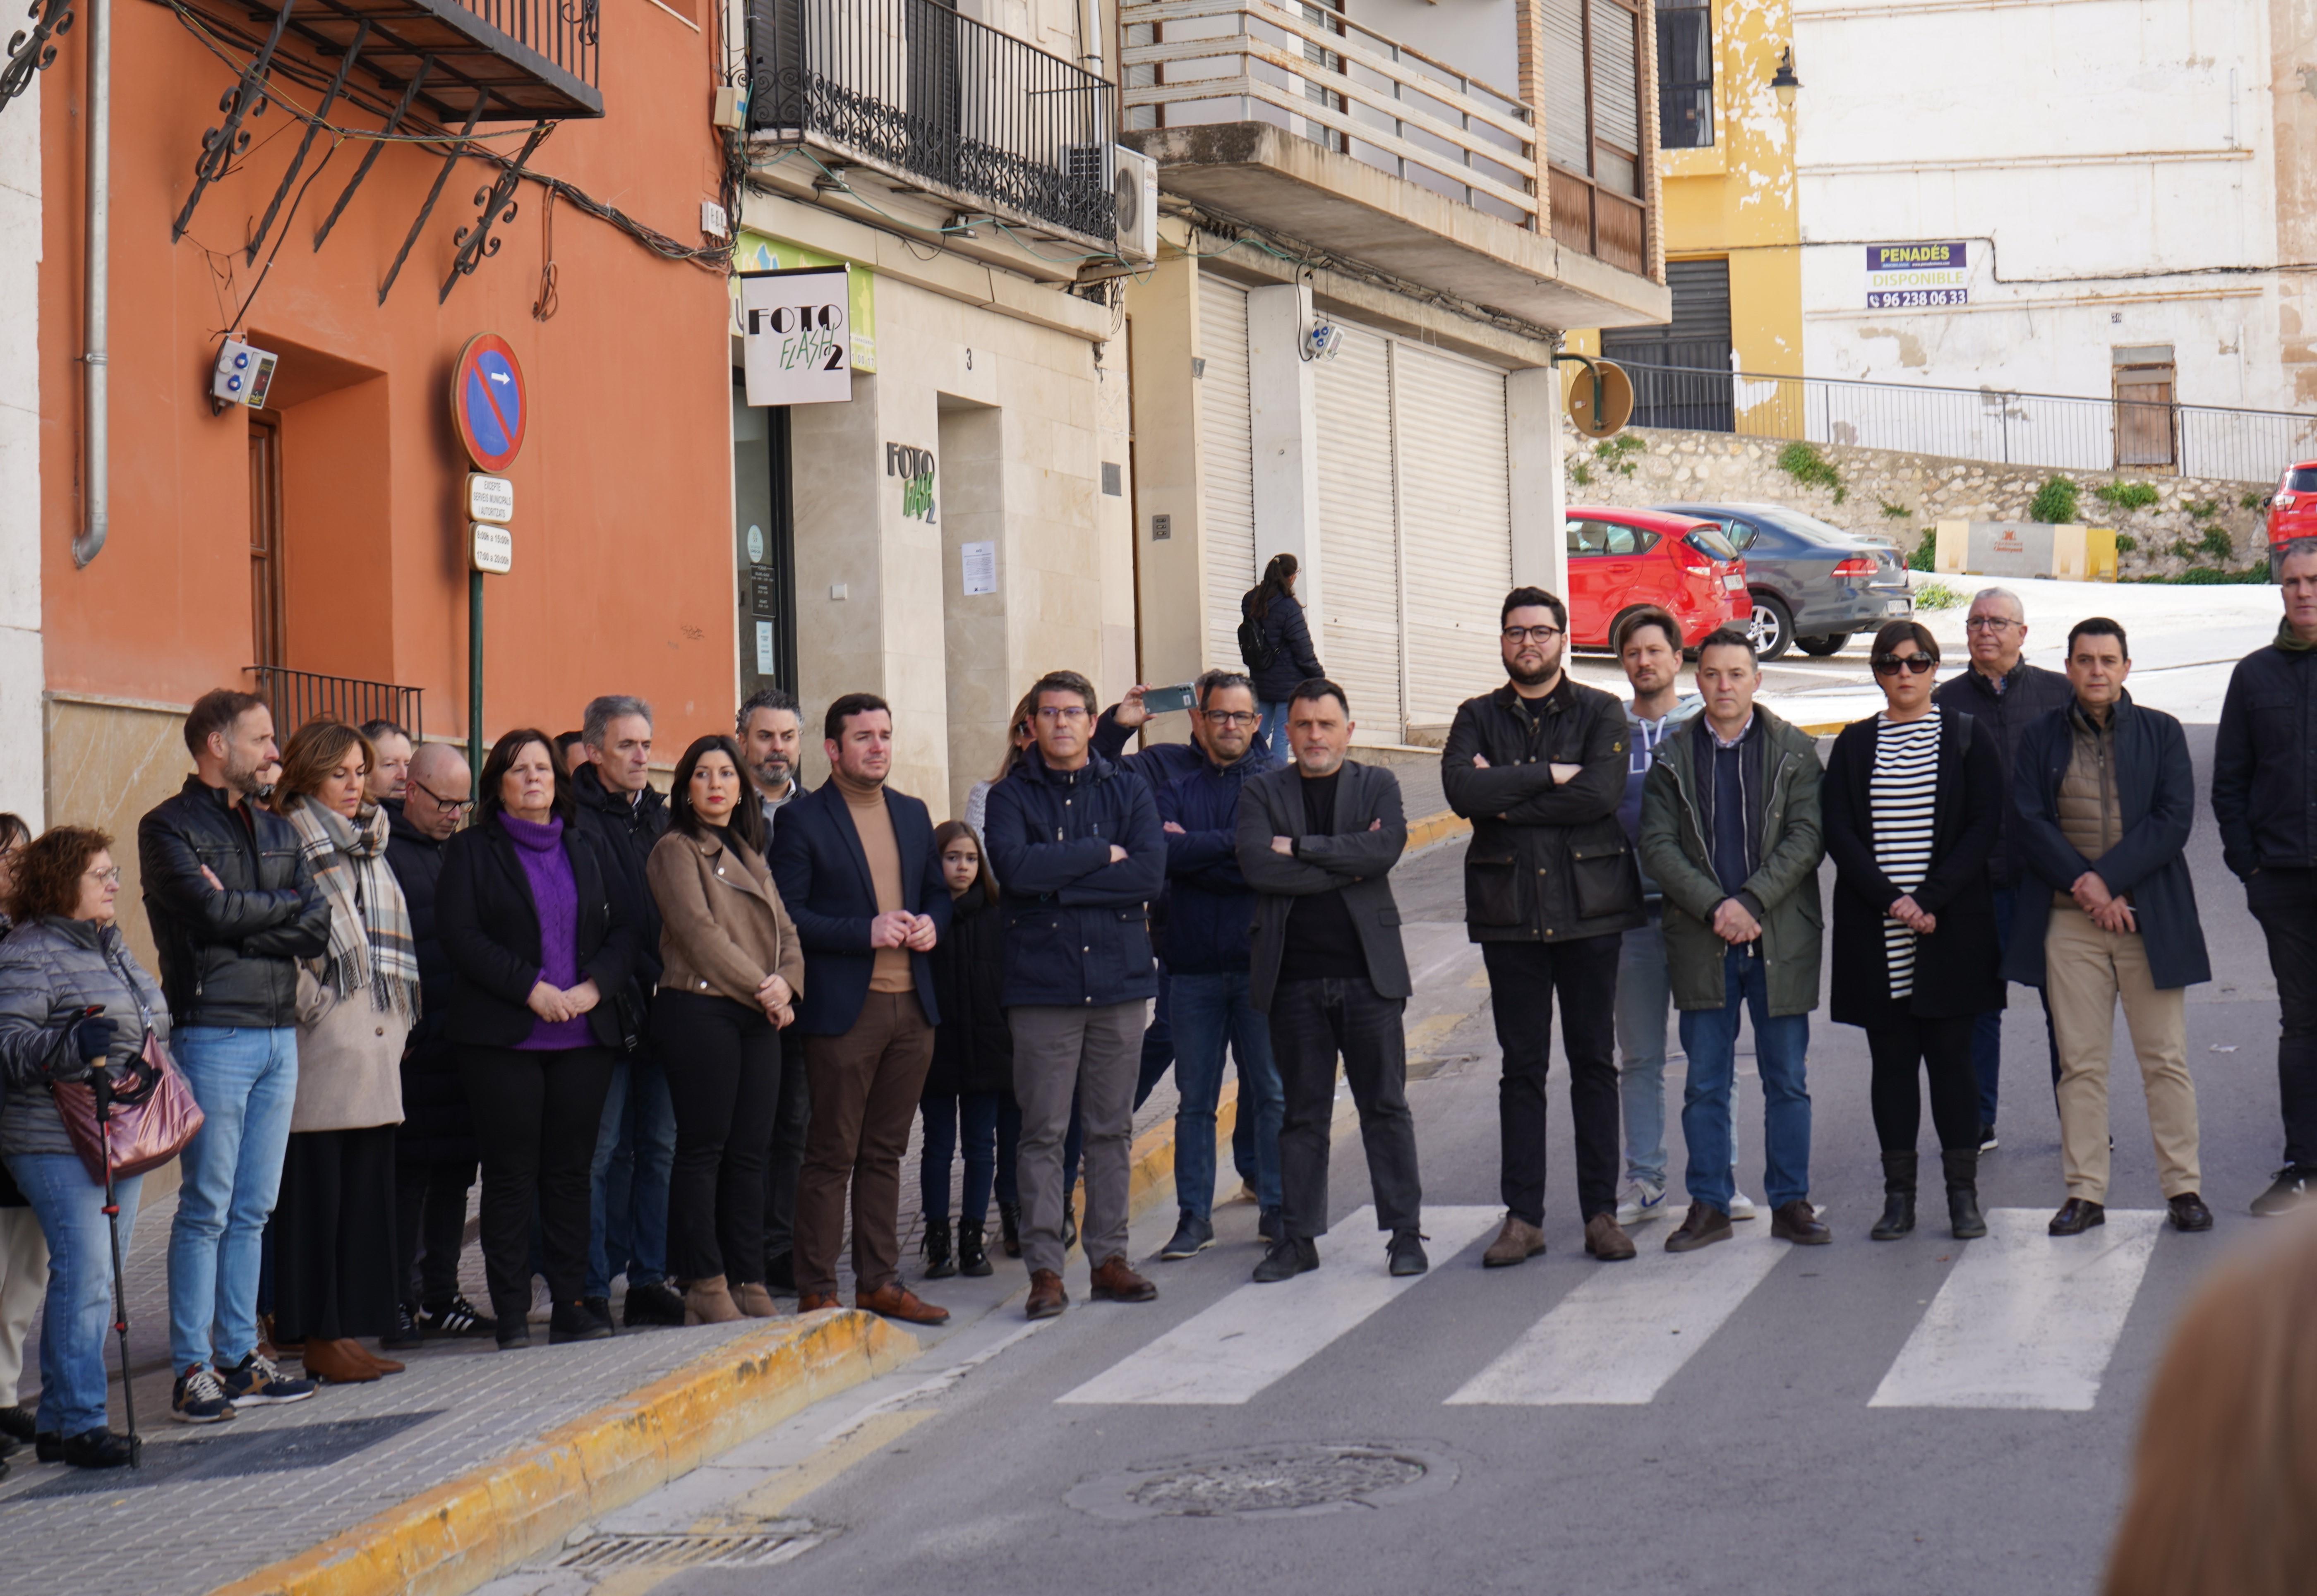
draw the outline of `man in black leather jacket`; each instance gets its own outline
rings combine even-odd
[[[257,697],[221,688],[204,695],[190,710],[183,733],[196,768],[179,794],[143,816],[138,830],[142,889],[172,1021],[171,1050],[206,1119],[182,1156],[183,1181],[170,1240],[168,1266],[174,1416],[192,1423],[232,1418],[236,1405],[310,1396],[310,1382],[283,1379],[258,1350],[256,1307],[262,1231],[277,1196],[296,1092],[297,959],[326,952],[330,915],[289,823],[253,804],[262,771],[279,762],[270,710]]]

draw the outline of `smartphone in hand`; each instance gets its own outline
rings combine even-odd
[[[1174,686],[1150,689],[1144,693],[1142,702],[1147,712],[1152,715],[1187,710],[1192,708],[1195,700],[1195,691],[1192,684],[1185,683]]]

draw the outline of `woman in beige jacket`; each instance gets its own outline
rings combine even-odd
[[[400,1304],[395,1276],[395,1142],[402,1114],[398,1064],[420,1001],[416,955],[404,896],[385,856],[389,816],[364,794],[372,750],[362,735],[341,723],[316,721],[300,729],[287,746],[274,802],[291,825],[331,913],[328,950],[299,967],[298,1089],[272,1234],[275,1260],[274,1334],[281,1344],[302,1342],[306,1372],[334,1383],[369,1382],[404,1365],[365,1350],[355,1338],[390,1333]]]
[[[648,860],[648,880],[662,918],[662,973],[652,1012],[652,1043],[667,1076],[677,1130],[666,1225],[670,1267],[684,1294],[687,1323],[718,1323],[776,1312],[764,1279],[764,1182],[783,1066],[778,1031],[792,1022],[804,966],[802,949],[765,863],[766,824],[744,775],[740,752],[731,736],[712,735],[694,740],[675,768],[670,797],[670,825]]]

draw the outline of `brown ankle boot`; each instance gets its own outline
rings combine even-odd
[[[684,1294],[686,1325],[732,1323],[742,1316],[740,1308],[734,1303],[723,1275],[684,1282]]]
[[[777,1316],[781,1311],[763,1281],[747,1281],[732,1288],[733,1297],[741,1314],[747,1317],[766,1318]]]
[[[371,1364],[383,1376],[402,1372],[407,1368],[404,1362],[371,1351],[362,1346],[359,1342],[349,1339],[346,1344],[365,1361]]]
[[[303,1342],[302,1361],[306,1374],[331,1384],[367,1383],[380,1379],[381,1372],[352,1340],[309,1338]]]

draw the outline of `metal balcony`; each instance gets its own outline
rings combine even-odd
[[[408,730],[415,741],[423,740],[423,689],[265,665],[250,665],[245,670],[255,679],[255,690],[272,711],[278,739],[285,745],[295,729],[318,718],[359,727],[373,720],[390,720]]]
[[[832,163],[864,165],[973,211],[1033,225],[1107,251],[1115,244],[1114,90],[1104,78],[928,0],[748,0],[749,133],[760,142],[800,142],[828,153]]]

